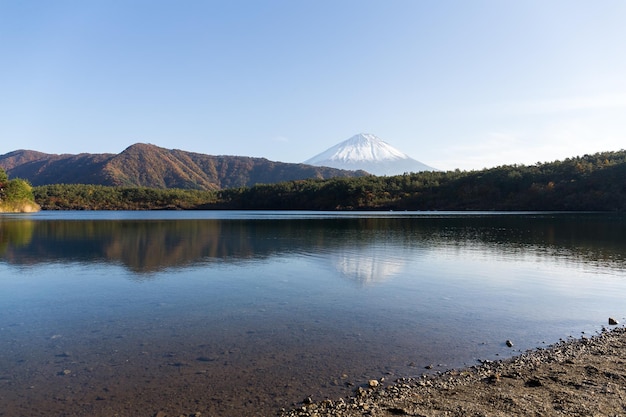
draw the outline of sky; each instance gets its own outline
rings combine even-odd
[[[0,0],[0,155],[22,148],[49,153],[118,153],[136,142],[213,155],[239,155],[299,163],[358,133],[371,133],[417,160],[442,170],[488,168],[508,164],[534,164],[603,151],[626,149],[626,1],[620,0],[247,0],[144,0]]]

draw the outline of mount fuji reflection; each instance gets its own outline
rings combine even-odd
[[[340,275],[362,285],[369,285],[388,280],[401,273],[406,266],[406,262],[399,258],[391,257],[387,254],[388,248],[382,248],[375,245],[365,247],[353,248],[347,247],[341,248],[334,252],[330,257],[331,262]]]
[[[384,281],[402,272],[408,258],[443,248],[466,248],[498,256],[522,250],[540,257],[552,257],[564,254],[592,262],[620,263],[625,261],[621,239],[625,230],[623,222],[606,222],[594,215],[583,221],[565,216],[534,216],[530,223],[527,216],[442,216],[359,218],[347,217],[279,219],[274,218],[149,220],[145,219],[110,220],[105,213],[101,220],[72,221],[69,213],[66,220],[0,219],[0,262],[24,266],[51,263],[96,262],[123,265],[135,274],[149,274],[173,268],[186,268],[220,262],[232,263],[260,261],[296,253],[323,254],[342,275],[363,284]]]

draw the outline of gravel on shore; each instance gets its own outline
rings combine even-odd
[[[459,370],[451,370],[439,375],[425,375],[420,378],[398,379],[394,381],[372,380],[365,386],[358,387],[350,398],[323,401],[315,403],[306,399],[296,408],[279,412],[280,417],[294,417],[411,416],[422,417],[445,416],[626,416],[626,329],[620,326],[609,331],[605,329],[597,335],[562,341],[547,348],[532,350],[510,359],[494,362],[486,361],[481,365]]]

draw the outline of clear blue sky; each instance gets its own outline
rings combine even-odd
[[[475,169],[513,163],[532,163],[626,147],[626,0],[457,0],[298,0],[144,1],[122,0],[0,0],[0,155],[21,148],[53,153],[117,153],[136,142],[216,155],[244,155],[298,163],[359,132],[372,133],[416,159],[441,169]]]

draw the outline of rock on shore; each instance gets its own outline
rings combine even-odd
[[[357,389],[351,398],[304,404],[295,409],[281,411],[281,417],[295,417],[330,416],[341,417],[364,416],[459,416],[617,416],[626,414],[626,328],[620,327],[588,338],[574,339],[558,343],[548,348],[530,351],[508,360],[491,362],[461,370],[453,370],[437,376],[426,376],[414,379],[399,379],[392,383],[382,382],[375,384],[369,383]]]

